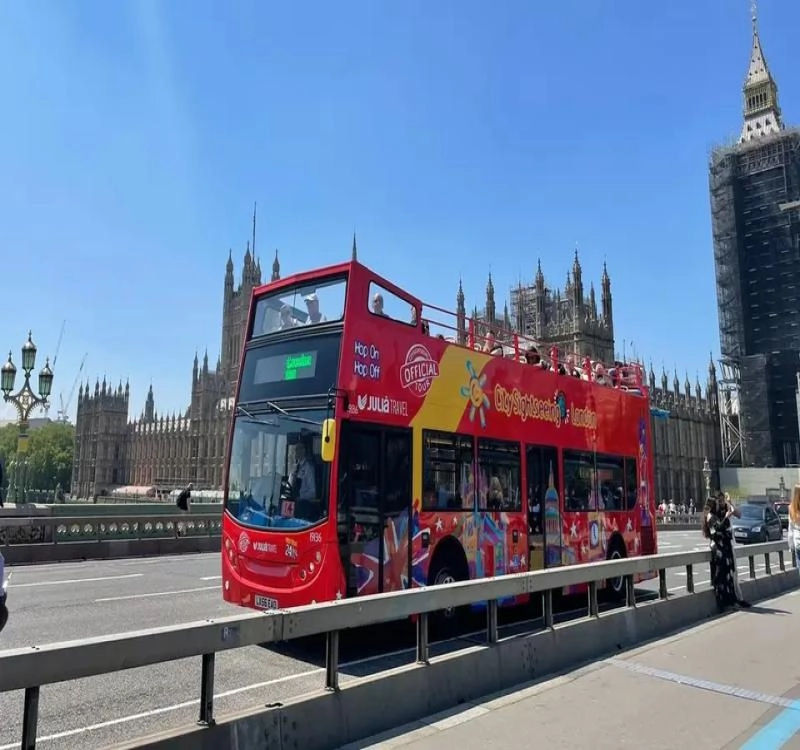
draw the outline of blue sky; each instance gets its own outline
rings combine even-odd
[[[748,0],[684,0],[645,4],[641,0],[484,3],[462,0],[344,3],[176,2],[17,2],[0,3],[0,79],[5,114],[0,120],[0,241],[3,280],[0,348],[14,347],[15,359],[29,327],[42,353],[53,353],[62,319],[68,320],[57,364],[53,395],[68,394],[83,354],[88,353],[85,375],[131,380],[133,412],[140,412],[151,380],[159,411],[186,408],[195,349],[215,360],[219,349],[224,266],[231,247],[239,275],[254,201],[259,205],[258,252],[266,269],[278,247],[284,273],[347,259],[355,227],[362,261],[423,299],[453,308],[460,274],[469,304],[481,305],[490,268],[499,298],[521,277],[531,279],[540,256],[549,285],[562,286],[577,243],[587,289],[606,259],[612,278],[617,344],[655,361],[705,379],[709,350],[719,351],[706,167],[710,147],[739,135],[742,89],[751,42]],[[764,52],[778,83],[785,121],[796,122],[800,99],[795,33],[800,25],[800,4],[791,0],[762,0],[759,13]]]

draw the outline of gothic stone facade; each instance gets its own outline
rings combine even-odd
[[[506,302],[502,318],[496,314],[495,293],[491,273],[488,280],[484,310],[480,313],[475,306],[472,313],[475,334],[479,339],[492,330],[501,340],[515,331],[535,339],[546,349],[555,344],[562,351],[609,362],[614,358],[613,318],[610,279],[604,265],[602,280],[601,312],[598,310],[593,282],[588,296],[584,295],[581,265],[576,251],[572,269],[567,271],[566,285],[563,291],[546,286],[540,262],[533,282],[525,285],[521,283],[510,290],[511,312]],[[463,290],[460,285],[457,297],[457,316],[458,340],[463,343],[467,336],[466,310]]]
[[[710,463],[712,487],[718,487],[719,468],[722,462],[716,373],[711,361],[704,397],[699,381],[696,381],[693,394],[687,375],[682,393],[676,372],[670,391],[666,372],[662,371],[660,388],[656,388],[656,379],[651,365],[648,377],[652,407],[670,413],[667,419],[653,415],[651,421],[655,458],[655,495],[657,503],[673,500],[677,503],[687,503],[690,498],[694,499],[696,506],[701,507],[706,494],[704,477],[702,471],[705,458]]]
[[[547,285],[539,262],[533,282],[518,285],[510,290],[511,308],[505,303],[503,317],[497,317],[494,286],[490,275],[487,285],[485,306],[482,312],[473,306],[472,316],[476,337],[482,337],[491,329],[502,339],[503,332],[524,334],[535,340],[545,353],[554,344],[563,352],[589,357],[608,363],[615,359],[613,312],[610,276],[604,264],[601,280],[601,304],[598,310],[593,282],[588,297],[584,296],[581,265],[576,252],[564,289],[552,289]],[[702,473],[705,458],[710,462],[712,486],[718,486],[718,470],[721,463],[721,449],[716,372],[712,361],[704,395],[698,381],[693,392],[687,377],[682,393],[676,373],[671,390],[664,372],[659,389],[651,366],[649,374],[651,404],[663,414],[652,418],[657,502],[673,500],[677,503],[686,502],[692,497],[699,506],[705,496],[705,478]],[[456,299],[459,342],[466,342],[469,327],[463,290],[460,284]]]
[[[261,266],[250,250],[248,242],[240,285],[234,289],[233,257],[228,258],[224,283],[221,354],[214,369],[210,369],[206,353],[201,367],[196,356],[193,363],[190,405],[184,414],[157,414],[151,385],[141,417],[129,422],[129,385],[109,388],[105,382],[96,384],[93,392],[88,383],[79,390],[72,481],[72,493],[80,497],[91,497],[104,494],[117,487],[130,485],[171,489],[192,482],[196,488],[216,489],[222,486],[224,454],[231,417],[239,359],[242,348],[251,290],[261,283]],[[272,280],[279,278],[280,270],[276,251],[272,272]]]

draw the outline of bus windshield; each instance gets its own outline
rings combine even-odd
[[[338,321],[343,318],[346,289],[346,278],[337,278],[311,282],[298,286],[294,286],[259,298],[256,303],[252,336],[256,337],[280,331]]]
[[[321,438],[321,423],[325,416],[324,410],[304,410],[288,414],[269,413],[256,416],[240,411],[235,420],[231,453],[226,509],[242,523],[260,528],[304,529],[325,519],[328,514],[328,466],[322,462],[320,454]]]

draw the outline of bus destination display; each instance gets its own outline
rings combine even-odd
[[[254,378],[254,385],[290,381],[315,377],[317,356],[316,351],[276,355],[259,359],[256,364]]]

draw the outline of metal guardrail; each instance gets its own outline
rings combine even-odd
[[[679,513],[669,514],[670,513],[655,517],[658,526],[681,525],[695,525],[699,527],[702,521],[702,513]]]
[[[161,538],[175,538],[189,536],[220,536],[222,522],[220,513],[110,515],[104,516],[64,516],[0,517],[0,545],[11,546],[15,544],[48,543],[66,543],[80,541],[104,541],[118,539],[139,540]]]
[[[666,570],[677,567],[686,568],[686,592],[694,593],[694,566],[710,563],[710,551],[672,553],[589,564],[406,590],[265,613],[255,612],[243,615],[74,641],[0,651],[0,692],[21,689],[25,691],[21,748],[29,750],[35,747],[40,686],[190,657],[202,657],[200,723],[213,726],[213,702],[215,653],[230,649],[321,634],[326,636],[325,689],[339,689],[339,633],[343,630],[382,623],[417,615],[417,662],[427,665],[429,657],[428,625],[430,612],[487,601],[487,640],[490,645],[498,642],[498,599],[525,594],[542,594],[545,628],[554,627],[553,592],[577,584],[588,583],[587,616],[599,618],[598,589],[602,581],[625,577],[626,607],[635,607],[634,575],[658,572],[660,600],[668,598]],[[750,558],[750,578],[756,578],[755,557],[764,555],[766,575],[772,574],[770,555],[777,554],[779,571],[786,571],[786,542],[774,542],[733,549],[737,559]]]

